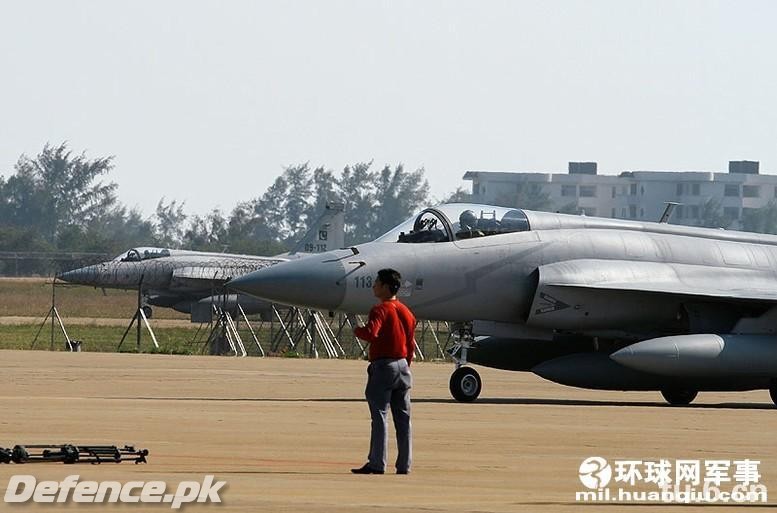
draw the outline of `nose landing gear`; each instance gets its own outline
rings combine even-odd
[[[476,400],[480,393],[482,388],[482,381],[477,371],[470,367],[463,366],[456,369],[451,376],[449,384],[451,394],[457,401],[464,402],[472,402]]]
[[[472,334],[470,325],[463,325],[455,327],[454,338],[457,343],[450,351],[450,355],[454,360],[456,364],[456,369],[451,376],[449,383],[450,392],[454,399],[461,402],[472,402],[477,399],[482,389],[482,381],[478,372],[473,368],[466,366],[467,362],[467,354],[472,342],[474,339]]]

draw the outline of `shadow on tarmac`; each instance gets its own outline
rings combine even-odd
[[[775,409],[775,405],[768,403],[705,403],[675,406],[662,402],[625,401],[566,399],[532,398],[480,398],[472,403],[461,403],[451,398],[413,398],[411,402],[422,404],[456,404],[476,406],[481,405],[531,405],[564,406],[615,407],[639,407],[685,409],[732,409],[755,410],[770,410]],[[366,402],[363,398],[256,398],[202,397],[94,397],[95,399],[124,400],[175,401],[249,402],[272,402],[285,403],[306,402],[359,403]]]

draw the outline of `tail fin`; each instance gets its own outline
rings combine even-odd
[[[324,211],[315,224],[309,230],[305,235],[289,253],[289,255],[311,253],[321,253],[345,247],[344,214],[344,204],[336,202],[327,202]]]

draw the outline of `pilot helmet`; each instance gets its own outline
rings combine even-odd
[[[459,218],[459,222],[462,229],[473,229],[477,222],[477,217],[472,210],[465,210],[460,214]]]

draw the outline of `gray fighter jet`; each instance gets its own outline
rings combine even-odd
[[[227,280],[280,262],[299,259],[314,253],[326,252],[344,246],[344,212],[342,204],[330,204],[325,210],[315,224],[291,252],[273,257],[204,252],[147,247],[133,248],[112,260],[62,273],[57,277],[66,282],[103,288],[134,289],[141,287],[144,296],[143,309],[147,317],[151,317],[151,306],[169,307],[184,313],[191,313],[193,322],[209,319],[214,304],[227,311],[232,311],[238,303],[247,314],[255,313],[266,314],[270,312],[271,303],[241,294],[227,294],[220,290]]]
[[[557,383],[579,387],[610,390],[659,390],[670,404],[689,404],[699,392],[768,389],[777,403],[777,236],[655,223],[536,212],[482,205],[452,204],[426,209],[373,242],[255,271],[228,283],[229,288],[277,302],[336,311],[365,314],[375,302],[371,288],[376,271],[387,266],[399,270],[405,280],[399,295],[421,319],[456,321],[459,346],[454,355],[459,361],[450,381],[451,394],[460,401],[475,401],[481,390],[481,377],[466,362],[503,369],[532,372]]]

